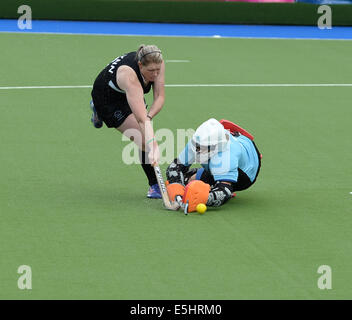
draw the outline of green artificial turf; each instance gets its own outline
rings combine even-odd
[[[348,299],[352,298],[351,171],[352,156],[351,149],[352,89],[347,87],[167,87],[164,110],[154,119],[155,130],[166,128],[176,134],[177,129],[195,128],[210,117],[230,119],[251,132],[263,157],[261,172],[255,185],[218,209],[209,209],[204,215],[165,211],[160,200],[147,200],[147,182],[140,165],[124,165],[121,154],[127,144],[115,130],[104,128],[97,131],[90,123],[90,88],[0,90],[1,137],[0,224],[0,299]],[[141,43],[156,43],[163,51],[165,59],[184,59],[189,63],[166,63],[166,84],[331,83],[351,83],[352,66],[350,62],[352,42],[346,41],[225,39],[187,38],[0,34],[2,51],[0,87],[9,86],[91,85],[99,71],[118,55],[137,49]],[[17,286],[19,265],[29,265],[32,270],[32,290],[20,290]],[[320,265],[329,265],[332,270],[332,290],[320,290],[317,285]],[[150,93],[146,98],[150,105],[152,97]]]

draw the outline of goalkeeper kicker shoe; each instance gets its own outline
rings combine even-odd
[[[93,101],[90,101],[90,107],[93,113],[92,114],[91,121],[93,124],[95,128],[101,128],[103,125],[102,119],[101,121],[98,116],[98,115],[94,106]]]
[[[155,184],[151,186],[150,187],[147,194],[147,198],[156,199],[160,199],[162,198],[159,186],[158,184]]]

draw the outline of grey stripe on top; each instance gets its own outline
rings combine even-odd
[[[117,88],[112,81],[111,79],[108,84],[112,89],[118,92],[125,94],[125,91],[122,90]]]

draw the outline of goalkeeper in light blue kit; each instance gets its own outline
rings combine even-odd
[[[184,204],[190,203],[188,207],[183,208],[185,211],[192,212],[198,203],[204,203],[208,206],[221,206],[234,196],[234,192],[245,190],[254,184],[258,176],[261,164],[261,156],[253,140],[253,136],[240,127],[229,121],[225,120],[218,121],[212,118],[208,120],[199,126],[191,139],[176,159],[171,163],[167,169],[166,174],[169,184],[168,189],[169,196],[174,200],[174,195],[182,195]],[[202,167],[190,169],[192,163],[200,163]],[[202,187],[201,183],[192,183],[195,181],[201,181],[209,186],[206,188]],[[180,185],[185,186],[185,192],[180,194]]]

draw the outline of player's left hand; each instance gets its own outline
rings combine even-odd
[[[170,183],[178,183],[184,185],[185,185],[185,174],[188,172],[190,165],[188,166],[182,165],[176,157],[173,162],[169,165],[166,171],[166,174],[167,178]]]
[[[149,163],[153,166],[158,164],[160,159],[160,153],[159,148],[157,143],[155,142],[150,150],[148,154]]]

